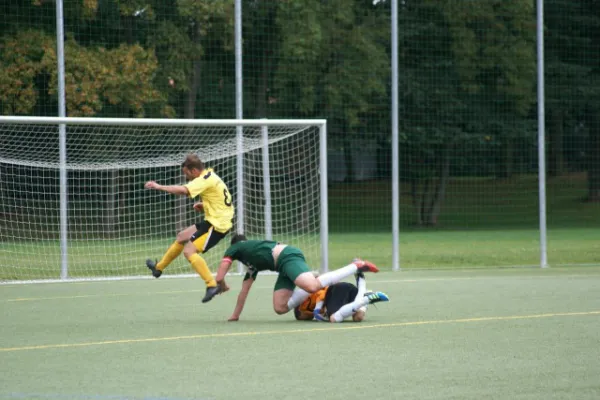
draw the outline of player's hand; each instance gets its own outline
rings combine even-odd
[[[203,212],[203,203],[201,202],[195,202],[193,206],[194,210],[200,213]]]
[[[147,189],[159,189],[160,186],[157,182],[153,181],[149,181],[145,183],[144,187]]]
[[[224,282],[226,281],[222,281],[220,284],[220,293],[218,294],[222,294],[230,290],[230,287]]]
[[[313,315],[315,320],[325,322],[329,322],[329,320],[322,315],[320,311],[322,310],[318,309],[315,309]]]
[[[228,322],[234,322],[239,320],[239,316],[231,316],[228,320]]]

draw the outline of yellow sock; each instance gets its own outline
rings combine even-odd
[[[205,282],[207,287],[216,287],[216,282],[205,261],[199,254],[194,254],[188,258],[188,260],[192,266]]]
[[[156,269],[162,271],[183,251],[184,245],[175,241],[168,249],[156,266]]]

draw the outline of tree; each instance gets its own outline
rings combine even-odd
[[[534,13],[530,1],[505,2],[501,1],[471,2],[429,0],[422,2],[406,2],[401,11],[401,60],[403,73],[402,126],[403,159],[409,160],[403,166],[411,182],[417,225],[437,225],[452,161],[460,157],[459,149],[469,143],[477,142],[485,143],[492,134],[495,142],[503,144],[507,155],[511,154],[511,137],[517,128],[524,125],[513,121],[526,119],[535,97],[534,85],[535,59]],[[504,175],[508,175],[513,160],[509,157],[502,160]],[[523,136],[527,131],[516,131]]]
[[[597,116],[600,111],[600,69],[598,65],[600,50],[600,3],[596,0],[569,1],[565,0],[548,0],[545,8],[546,18],[545,51],[547,60],[546,67],[546,103],[549,110],[548,115],[547,134],[549,142],[548,168],[550,176],[560,175],[568,161],[564,159],[570,147],[578,147],[580,152],[585,153],[588,176],[588,201],[600,201],[600,149],[598,145],[599,128]],[[579,145],[574,134],[580,123],[585,126],[588,136],[587,144]]]
[[[145,116],[148,107],[162,105],[162,115],[168,115],[172,112],[166,105],[164,97],[153,87],[152,77],[157,67],[157,61],[153,54],[148,52],[138,45],[127,46],[122,45],[115,49],[109,50],[102,48],[84,48],[71,39],[67,39],[65,46],[65,87],[68,116],[87,116],[102,115],[103,108],[107,106],[118,106],[126,110],[130,116]],[[0,103],[3,114],[33,114],[40,109],[40,102],[45,105],[52,104],[55,111],[58,85],[57,80],[57,59],[55,38],[41,31],[28,29],[13,36],[4,36],[0,42],[1,53],[0,58]],[[49,115],[57,114],[44,107]]]
[[[165,116],[173,115],[173,109],[167,105],[166,96],[154,86],[154,78],[158,63],[152,50],[147,50],[132,40],[128,43],[117,42],[108,47],[90,39],[79,40],[88,37],[81,33],[88,25],[92,26],[95,19],[101,18],[107,13],[106,6],[111,2],[101,2],[104,8],[99,9],[99,3],[93,0],[81,2],[67,2],[65,27],[72,29],[65,32],[65,86],[68,116],[114,116],[112,110],[119,110],[121,116],[139,117],[148,115]],[[7,14],[0,32],[0,106],[3,114],[57,115],[57,66],[55,20],[44,16],[54,12],[55,3],[41,1],[19,2],[9,8],[5,2],[0,3]],[[31,20],[41,21],[30,29]]]
[[[357,0],[340,0],[324,2],[314,0],[308,1],[279,2],[276,19],[281,36],[277,56],[278,63],[275,67],[271,95],[275,104],[275,110],[292,110],[296,117],[326,117],[328,121],[328,133],[331,140],[343,143],[349,180],[353,180],[352,153],[355,148],[356,139],[369,135],[374,137],[388,134],[389,127],[382,131],[379,124],[371,124],[367,117],[381,111],[377,100],[389,97],[389,18],[382,11],[382,7],[367,1]],[[384,103],[389,107],[389,100]]]

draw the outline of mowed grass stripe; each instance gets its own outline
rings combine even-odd
[[[159,295],[195,293],[204,293],[205,289],[193,289],[189,290],[174,290],[168,291],[146,292],[110,293],[95,294],[60,296],[36,297],[23,297],[2,300],[8,302],[25,302],[40,301],[74,299],[111,297]],[[380,285],[402,283],[420,283],[446,281],[483,280],[503,278],[511,278],[506,276],[496,275],[492,276],[479,276],[451,277],[429,278],[398,279],[378,280],[368,279],[369,286],[373,284]],[[598,277],[598,274],[573,274],[569,275],[552,275],[542,276],[538,275],[530,276],[514,276],[520,279],[533,279],[554,278],[558,277],[563,278],[575,278]],[[253,286],[253,289],[273,289],[272,285],[268,286]]]
[[[308,333],[343,330],[343,331],[364,329],[387,328],[442,324],[454,324],[498,321],[521,320],[560,317],[566,317],[600,315],[600,311],[581,311],[579,312],[563,312],[539,314],[482,317],[442,320],[435,320],[415,321],[381,324],[365,325],[367,324],[357,324],[349,326],[329,325],[328,327],[303,329],[256,331],[223,333],[151,338],[129,339],[75,343],[53,344],[16,347],[0,348],[0,352],[10,352],[36,350],[98,346],[120,344],[127,344],[187,340],[211,338],[224,338],[250,336],[292,334]]]

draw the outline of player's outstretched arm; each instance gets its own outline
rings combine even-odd
[[[315,308],[313,312],[313,316],[315,320],[321,321],[324,322],[328,322],[328,319],[323,316],[321,312],[322,308],[324,304],[324,301],[319,301],[315,306]]]
[[[225,257],[221,260],[215,279],[218,285],[221,286],[221,290],[222,292],[227,291],[223,289],[227,288],[228,290],[228,286],[225,282],[225,277],[231,265],[233,260],[229,257]]]
[[[161,185],[154,181],[147,181],[144,186],[146,189],[150,189],[162,191],[173,194],[179,195],[183,195],[188,196],[189,192],[185,186],[177,185]]]
[[[237,302],[233,313],[227,321],[238,321],[241,313],[243,309],[249,292],[254,280],[251,276],[249,278],[243,281],[242,287],[240,292],[238,296]]]

